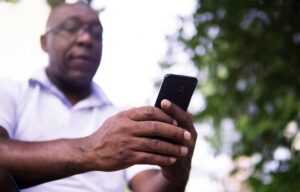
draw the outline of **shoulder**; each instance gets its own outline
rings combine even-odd
[[[19,105],[19,99],[21,96],[21,91],[22,83],[19,82],[14,80],[6,79],[0,79],[0,106],[1,104],[0,113],[0,126],[2,126],[7,131],[9,135],[12,135],[12,130],[14,129],[16,121],[15,122],[16,112]]]
[[[17,96],[19,93],[21,89],[22,85],[25,85],[19,81],[8,79],[0,79],[0,95],[13,96]]]

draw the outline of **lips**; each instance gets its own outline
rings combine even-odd
[[[71,65],[76,68],[81,68],[79,69],[94,67],[96,64],[97,66],[96,60],[97,59],[95,59],[89,55],[81,55],[77,54],[79,55],[70,55],[69,59],[68,59]]]
[[[70,58],[70,60],[75,60],[88,62],[92,62],[95,60],[93,58],[87,55],[72,55]]]

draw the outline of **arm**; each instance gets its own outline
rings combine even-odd
[[[0,137],[0,165],[2,166],[12,174],[21,189],[45,182],[69,176],[75,174],[87,171],[85,164],[84,151],[82,151],[84,144],[84,139],[75,139],[69,140],[65,139],[43,142],[25,142],[13,140],[10,140],[7,133],[4,128],[0,127],[0,132],[2,137]]]
[[[174,163],[176,158],[181,156],[185,156],[186,152],[182,146],[152,138],[159,135],[165,138],[173,139],[179,143],[184,143],[185,139],[183,135],[190,134],[185,130],[171,124],[175,120],[159,109],[152,107],[142,107],[128,110],[115,115],[106,120],[98,131],[88,137],[75,139],[63,139],[41,142],[29,142],[17,141],[2,137],[0,140],[0,164],[12,174],[21,188],[28,187],[80,173],[97,170],[102,171],[113,171],[122,169],[137,164],[150,164],[162,166],[168,166]]]
[[[0,189],[1,189],[8,192],[17,192],[17,187],[13,179],[9,173],[5,170],[1,168],[0,169]],[[6,131],[2,128],[0,128],[0,137],[8,138],[8,135]]]
[[[144,171],[138,174],[132,179],[131,184],[131,188],[136,192],[149,192],[153,191],[160,192],[170,192],[168,191],[177,192],[184,192],[188,180],[191,167],[191,162],[196,141],[197,134],[193,125],[192,116],[173,104],[168,101],[164,100],[162,103],[162,109],[167,113],[177,120],[178,126],[188,130],[191,135],[186,135],[186,140],[180,145],[184,145],[188,147],[188,154],[182,157],[178,157],[176,163],[169,166],[162,166],[162,170],[150,170]]]

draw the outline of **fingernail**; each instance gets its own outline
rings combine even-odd
[[[165,99],[163,99],[162,102],[162,104],[166,106],[167,107],[168,107],[172,104],[171,103],[169,100]]]
[[[170,159],[171,164],[175,163],[177,160],[176,158],[172,157]]]
[[[178,126],[178,122],[174,119],[173,121],[173,125],[176,126]]]
[[[188,153],[188,148],[186,147],[181,147],[181,155],[184,156]]]
[[[186,140],[190,140],[191,138],[191,133],[187,131],[184,131],[184,137]]]

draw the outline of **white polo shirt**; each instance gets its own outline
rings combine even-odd
[[[77,103],[73,106],[69,103],[65,96],[50,82],[43,69],[30,78],[29,81],[21,83],[7,80],[0,82],[0,125],[6,129],[11,139],[26,141],[43,141],[64,138],[75,138],[87,136],[96,131],[107,118],[117,113],[119,110],[112,106],[99,87],[93,83],[93,90],[91,95],[87,98]],[[132,178],[137,172],[154,167],[150,166],[137,165],[124,170],[112,172],[105,172],[95,171],[76,175],[63,179],[42,184],[25,190],[20,190],[23,192],[117,192],[124,191],[124,187]]]

